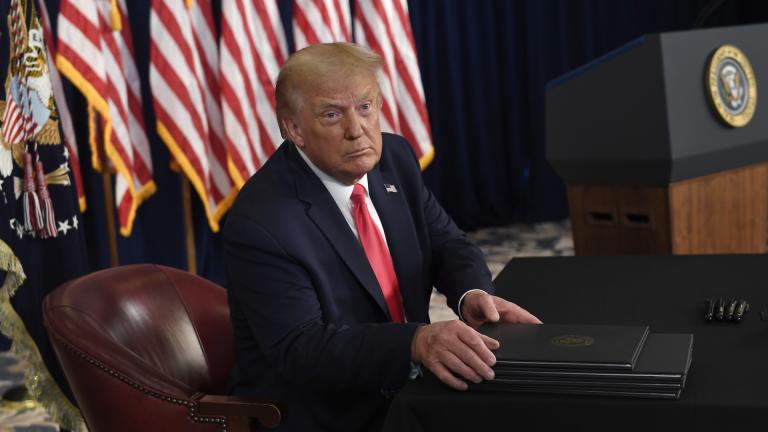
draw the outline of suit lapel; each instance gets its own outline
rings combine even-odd
[[[410,214],[410,210],[406,201],[405,192],[390,173],[386,170],[380,170],[380,165],[368,173],[369,194],[379,216],[386,235],[387,243],[396,273],[407,317],[412,321],[426,320],[423,311],[427,310],[420,288],[421,282],[420,278],[422,261],[419,244]]]
[[[390,318],[384,297],[374,273],[360,244],[348,225],[344,217],[328,191],[322,183],[301,158],[295,148],[289,148],[288,157],[296,173],[296,183],[297,197],[308,204],[307,212],[308,216],[323,233],[329,242],[355,276],[373,298],[386,316]]]

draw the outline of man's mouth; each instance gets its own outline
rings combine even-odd
[[[365,148],[358,149],[351,152],[347,153],[347,157],[353,158],[361,156],[367,154],[372,149],[369,147],[363,147]]]

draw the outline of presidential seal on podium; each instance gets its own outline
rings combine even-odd
[[[742,127],[749,123],[755,111],[757,99],[756,79],[749,61],[744,53],[737,47],[725,44],[718,48],[711,56],[707,70],[707,85],[711,102],[720,118],[729,125],[735,127]]]

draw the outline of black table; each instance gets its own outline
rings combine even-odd
[[[768,307],[768,256],[763,255],[516,258],[508,264],[495,281],[498,295],[520,304],[548,323],[612,324],[627,325],[648,324],[654,333],[694,333],[693,359],[686,386],[677,401],[622,398],[505,393],[461,392],[452,390],[430,376],[410,383],[393,399],[384,431],[510,431],[514,430],[591,431],[768,431],[768,322],[761,319],[760,312]],[[704,322],[705,301],[707,297],[746,298],[752,307],[741,323]]]

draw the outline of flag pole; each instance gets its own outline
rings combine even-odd
[[[104,195],[105,210],[107,229],[107,237],[111,268],[118,266],[118,256],[115,221],[115,215],[113,207],[114,203],[114,198],[112,186],[111,174],[109,168],[109,161],[106,156],[103,148],[99,150],[99,155],[101,162],[101,170]]]
[[[193,222],[191,206],[191,201],[190,184],[188,179],[184,173],[180,172],[182,191],[182,195],[185,231],[186,248],[188,271],[193,274],[197,274],[196,261],[196,253],[194,235]]]

